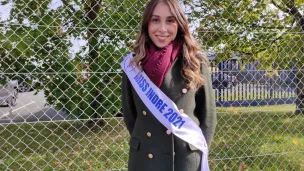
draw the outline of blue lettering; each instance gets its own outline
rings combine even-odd
[[[143,88],[146,82],[146,81],[147,80],[143,79],[140,84],[139,87],[142,88]]]
[[[165,103],[162,103],[164,104],[160,107],[159,111],[162,113],[164,112],[162,111],[166,108],[165,107],[169,106]]]
[[[148,96],[152,90],[152,88],[150,88],[146,94],[147,98]]]
[[[144,78],[142,75],[138,81],[137,82],[139,86],[141,82]]]
[[[140,79],[141,74],[139,72],[134,78],[137,83],[138,81],[139,77]]]
[[[144,87],[142,89],[143,92],[145,92],[149,86],[149,84],[147,82]]]
[[[163,102],[160,98],[157,103],[154,105],[159,109],[160,108],[163,103]]]
[[[157,95],[158,94],[155,94],[152,100],[152,103],[155,105],[159,98]]]
[[[155,93],[152,89],[148,95],[149,100],[151,101]]]

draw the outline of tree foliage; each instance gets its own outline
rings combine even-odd
[[[28,78],[26,73],[30,74],[30,79],[36,79],[43,84],[38,88],[44,91],[48,105],[54,106],[59,110],[64,110],[68,113],[79,118],[96,118],[118,112],[120,108],[120,85],[121,79],[119,62],[128,53],[138,31],[139,24],[146,1],[128,0],[35,0],[2,0],[1,5],[11,4],[9,19],[5,21],[0,21],[0,41],[1,71],[11,78]],[[257,60],[261,61],[259,67],[265,69],[284,69],[290,67],[290,61],[301,67],[304,61],[303,54],[303,39],[304,20],[300,11],[304,8],[302,0],[265,0],[261,1],[251,0],[233,0],[227,1],[215,0],[197,1],[183,0],[182,2],[188,14],[192,29],[195,28],[194,34],[207,51],[216,53],[217,60],[224,61],[236,54],[249,62]]]
[[[56,1],[48,0],[16,0],[10,1],[6,0],[1,2],[3,6],[10,3],[12,7],[8,21],[2,21],[2,27],[0,38],[1,70],[5,73],[13,73],[23,78],[27,78],[25,73],[29,73],[31,79],[37,79],[43,84],[37,89],[42,89],[45,94],[48,105],[54,106],[59,110],[63,110],[70,114],[79,118],[96,118],[118,112],[120,108],[120,82],[121,77],[119,64],[123,56],[130,51],[130,46],[135,37],[135,33],[138,28],[144,1],[128,0],[121,1],[115,0],[86,0],[82,1],[72,0],[60,0]]]
[[[194,19],[199,20],[197,28],[198,32],[198,37],[206,49],[216,54],[217,61],[224,61],[236,54],[243,60],[248,62],[259,61],[257,68],[267,70],[290,69],[298,68],[297,74],[296,89],[297,97],[296,101],[297,109],[295,113],[304,113],[303,93],[304,77],[303,79],[304,48],[303,44],[304,40],[303,34],[304,30],[304,18],[302,12],[304,8],[304,1],[300,0],[264,0],[260,1],[252,0],[232,0],[228,1],[214,0],[206,0],[188,4],[193,13]]]
[[[198,37],[206,49],[217,54],[217,60],[221,61],[226,60],[236,54],[249,62],[256,60],[262,61],[260,68],[269,69],[289,68],[291,62],[298,63],[297,60],[302,59],[303,51],[303,37],[301,33],[303,31],[297,17],[298,13],[294,14],[287,12],[295,9],[298,10],[303,8],[303,2],[299,1],[281,0],[283,1],[273,0],[265,0],[261,1],[251,0],[232,0],[230,1],[209,0],[197,2],[198,4],[190,3],[189,5],[193,13],[193,18],[199,20],[198,33]]]

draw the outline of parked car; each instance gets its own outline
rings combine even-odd
[[[17,104],[18,93],[17,88],[18,90],[18,81],[14,80],[11,80],[10,82],[9,80],[7,84],[0,84],[0,105],[5,105],[5,104],[9,105],[14,106]],[[10,95],[12,96],[11,102],[11,104],[9,99]]]
[[[231,88],[232,86],[236,86],[238,82],[237,77],[232,75],[229,75],[225,73],[221,72],[212,72],[212,83],[213,89],[222,89]]]
[[[34,88],[34,84],[33,83],[31,84],[25,81],[18,81],[20,82],[18,86],[18,91],[21,92],[25,92],[32,91]]]
[[[21,92],[26,92],[34,90],[36,86],[42,86],[42,84],[38,79],[31,77],[29,74],[27,75],[23,78],[18,79],[18,91]]]

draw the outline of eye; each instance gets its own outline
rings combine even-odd
[[[152,18],[151,21],[154,22],[158,22],[160,20],[157,18]]]
[[[170,23],[175,23],[175,19],[171,18],[172,19],[167,19],[167,22]]]

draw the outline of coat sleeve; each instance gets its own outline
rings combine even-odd
[[[204,80],[205,82],[203,86],[197,91],[195,99],[196,102],[195,113],[200,122],[200,128],[201,128],[206,140],[209,147],[212,141],[216,126],[217,122],[216,111],[215,99],[215,95],[214,91],[212,87],[212,82],[210,73],[208,67],[204,66],[203,68],[202,66],[202,72],[204,76]]]
[[[132,91],[132,87],[131,83],[128,78],[127,76],[123,71],[122,84],[122,95],[121,99],[122,105],[122,109],[124,121],[126,125],[128,132],[129,130],[130,135],[132,134],[136,119],[137,115],[134,101]]]

